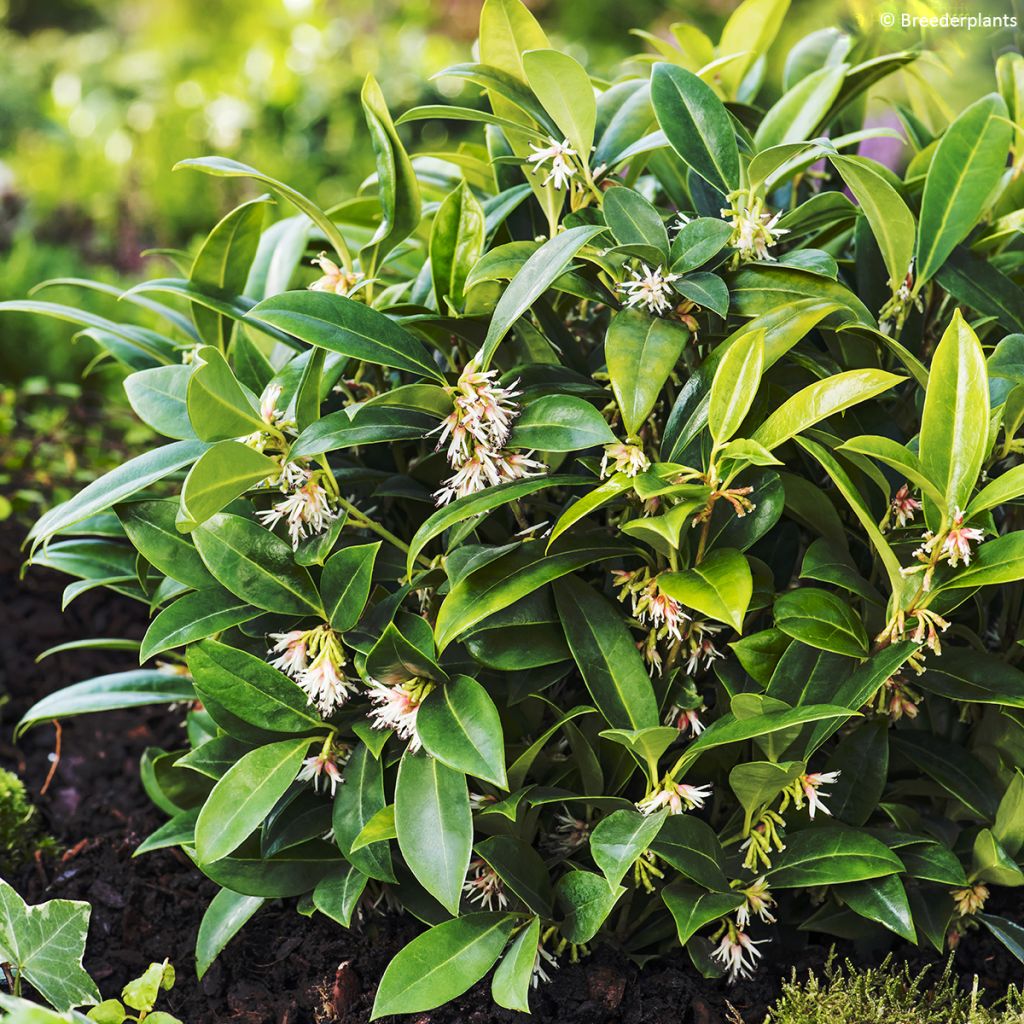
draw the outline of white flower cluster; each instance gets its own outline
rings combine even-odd
[[[358,681],[347,678],[344,671],[347,661],[339,635],[329,625],[321,625],[309,630],[295,630],[284,633],[270,634],[270,638],[275,644],[269,653],[278,655],[270,663],[292,678],[306,693],[310,704],[315,704],[323,717],[328,717],[345,703],[358,688]]]
[[[630,307],[643,306],[649,313],[662,314],[674,308],[672,282],[679,279],[680,275],[667,272],[662,266],[652,268],[641,262],[641,269],[629,268],[629,272],[632,278],[617,285],[617,290],[623,293],[625,304]]]
[[[371,678],[370,700],[374,706],[369,713],[374,728],[394,730],[400,739],[408,741],[408,750],[413,754],[421,748],[421,742],[416,726],[419,707],[428,694],[434,689],[434,684],[429,681],[416,679],[392,685],[387,685]]]
[[[310,469],[305,460],[289,461],[283,453],[284,435],[294,433],[294,424],[283,423],[283,414],[276,408],[282,392],[281,385],[274,384],[265,389],[260,402],[260,415],[267,426],[267,430],[258,430],[242,440],[246,445],[277,460],[281,470],[275,475],[267,478],[260,486],[279,488],[284,497],[265,510],[257,512],[257,517],[264,526],[272,530],[282,521],[287,522],[289,536],[294,549],[306,538],[323,532],[337,516],[330,493],[321,485],[325,471]]]
[[[285,497],[266,510],[257,512],[257,516],[264,526],[272,529],[282,520],[286,521],[290,538],[293,548],[298,548],[301,541],[324,531],[338,515],[332,506],[330,495],[320,482],[322,471],[308,469],[294,462],[287,462],[282,468],[277,484]]]
[[[455,387],[450,390],[455,408],[432,433],[440,433],[437,450],[447,445],[446,457],[454,472],[434,495],[438,506],[501,483],[543,474],[547,466],[531,457],[533,452],[523,454],[505,449],[519,407],[514,400],[520,393],[514,390],[517,382],[506,388],[497,383],[497,371],[481,371],[476,358],[467,365]]]
[[[732,197],[736,205],[721,210],[722,217],[728,220],[733,230],[729,243],[741,261],[775,261],[769,250],[777,244],[779,237],[789,231],[777,227],[782,212],[773,215],[763,209],[763,200],[758,199],[751,201],[745,192]]]

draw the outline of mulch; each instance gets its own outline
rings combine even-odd
[[[193,952],[199,921],[216,890],[177,849],[132,858],[135,848],[164,820],[145,795],[137,770],[146,747],[173,748],[185,744],[180,713],[159,709],[85,716],[63,723],[60,759],[45,795],[39,795],[53,763],[55,729],[41,725],[13,745],[12,723],[38,697],[84,678],[134,667],[132,653],[83,651],[57,655],[36,665],[35,656],[49,645],[85,637],[141,637],[146,625],[145,610],[133,602],[102,593],[86,593],[61,614],[60,595],[67,580],[48,570],[34,569],[20,579],[20,532],[11,524],[0,524],[0,620],[5,626],[0,655],[0,694],[8,693],[0,736],[0,764],[21,774],[48,830],[62,843],[63,855],[31,864],[10,881],[30,904],[54,898],[88,900],[93,906],[85,964],[105,996],[113,996],[151,962],[169,957],[177,970],[177,984],[160,1005],[187,1024],[366,1024],[379,978],[393,954],[419,930],[415,922],[394,914],[377,916],[349,932],[319,914],[310,919],[296,913],[294,901],[273,901],[264,906],[225,950],[200,982],[196,977]],[[759,1024],[789,972],[820,968],[828,956],[828,938],[799,935],[791,949],[776,943],[763,947],[766,962],[755,978],[731,986],[701,978],[682,950],[639,968],[611,948],[600,946],[578,965],[566,964],[531,999],[533,1021],[566,1024],[714,1024],[729,1020],[731,1005],[746,1024]],[[974,934],[958,948],[955,969],[968,982],[977,973],[985,990],[997,995],[1022,978],[1021,966],[988,935]],[[532,1019],[493,1006],[486,980],[450,1006],[404,1018],[412,1024],[511,1024]],[[1024,919],[1024,900],[1013,890],[1002,890],[991,908],[1014,919]],[[893,943],[898,956],[918,967],[937,960],[925,951]],[[878,953],[837,942],[840,954],[862,963],[876,962]]]

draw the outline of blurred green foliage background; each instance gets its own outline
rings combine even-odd
[[[351,196],[374,167],[357,95],[366,74],[378,76],[392,111],[456,97],[452,80],[431,81],[431,74],[468,56],[478,28],[479,0],[0,0],[0,298],[24,297],[42,279],[78,275],[120,285],[168,271],[147,249],[190,246],[252,188],[173,168],[178,159],[218,153],[252,164],[314,196],[325,207]],[[35,434],[89,436],[53,410],[98,408],[94,395],[110,394],[118,372],[108,367],[91,374],[84,393],[76,383],[94,353],[88,340],[69,344],[69,324],[16,314],[0,322],[0,444],[10,449],[0,463],[0,486],[13,484],[10,462],[25,462],[14,436],[39,464]],[[776,48],[781,53],[803,34],[830,26],[878,36],[879,52],[927,42],[939,55],[919,64],[954,109],[991,88],[992,52],[1013,39],[988,33],[881,33],[878,16],[885,10],[926,13],[962,6],[937,0],[795,0]],[[649,48],[628,30],[639,26],[665,36],[672,21],[694,21],[714,37],[739,0],[533,0],[529,3],[553,40],[599,75],[613,76],[622,59]],[[403,128],[410,150],[441,150],[464,125],[426,120]],[[115,316],[115,298],[64,288],[44,296]],[[1021,0],[977,0],[971,8],[1004,14]],[[80,453],[85,463],[110,449],[104,428],[96,427],[92,452]],[[767,98],[781,75],[781,59],[769,67]]]

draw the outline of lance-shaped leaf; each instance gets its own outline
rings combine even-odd
[[[710,86],[695,75],[673,64],[659,63],[654,66],[651,79],[651,99],[659,125],[678,156],[715,190],[726,195],[739,187],[740,179],[739,157],[735,134],[729,114]]]
[[[29,533],[34,548],[58,533],[66,531],[90,517],[101,513],[196,460],[209,446],[203,442],[183,440],[156,448],[127,461],[94,481],[69,500],[53,508],[39,519]]]
[[[393,1014],[415,1013],[437,1007],[459,996],[483,977],[500,956],[515,923],[515,917],[509,914],[481,912],[438,924],[414,939],[397,954],[387,967],[375,997],[371,1020]]]
[[[217,783],[203,807],[196,824],[196,854],[201,862],[214,862],[230,854],[260,825],[295,779],[311,742],[309,737],[285,740],[260,747],[244,755]]]
[[[581,870],[571,870],[560,879],[556,887],[556,899],[565,916],[559,927],[563,936],[571,942],[578,944],[589,942],[598,932],[625,889],[619,885],[610,886],[606,879],[592,872]]]
[[[906,379],[883,370],[866,369],[845,371],[811,384],[784,402],[750,436],[770,451],[814,425],[855,405],[875,397]]]
[[[291,547],[270,531],[243,517],[219,512],[192,532],[197,549],[213,576],[232,593],[259,608],[283,614],[324,616],[323,606],[308,571],[303,567],[295,564]]]
[[[586,486],[590,481],[583,478],[562,474],[506,482],[458,499],[432,513],[418,529],[410,542],[410,549],[407,558],[407,572],[411,576],[417,558],[428,543],[445,531],[476,516],[482,521],[485,514],[504,505],[550,487],[565,487]]]
[[[310,708],[307,696],[292,680],[260,658],[246,652],[211,639],[189,646],[187,653],[187,664],[198,694],[204,702],[214,702],[251,725],[270,732],[287,733],[307,732],[322,725],[321,717]]]
[[[554,584],[556,604],[568,644],[593,700],[608,723],[617,728],[640,729],[656,726],[658,722],[658,709],[651,681],[630,633],[617,610],[595,589],[575,577],[567,576]]]
[[[676,924],[679,943],[683,946],[701,928],[736,910],[744,904],[747,899],[740,893],[728,893],[710,892],[678,880],[663,888],[662,897]]]
[[[508,442],[510,448],[535,449],[548,452],[572,452],[616,441],[615,436],[599,411],[587,401],[570,395],[547,395],[528,404],[517,419]]]
[[[598,823],[590,837],[591,855],[611,886],[618,885],[640,855],[654,842],[666,819],[667,812],[647,816],[633,810],[622,809],[613,812]]]
[[[239,441],[225,440],[217,443],[203,453],[190,470],[182,487],[177,527],[184,532],[189,531],[219,512],[231,502],[261,481],[279,476],[281,471],[280,464]]]
[[[444,382],[444,377],[433,362],[423,343],[389,317],[359,301],[327,292],[305,290],[285,292],[266,299],[253,308],[250,315],[253,319],[270,324],[304,341],[358,360],[398,369]]]
[[[453,915],[458,914],[462,888],[471,857],[473,825],[465,776],[430,756],[407,753],[400,763],[395,789],[395,820],[399,847],[407,864],[422,886]]]
[[[862,209],[881,252],[888,275],[890,286],[894,292],[902,285],[909,271],[914,252],[916,226],[913,215],[899,194],[885,178],[874,170],[870,161],[863,158],[830,154],[829,158],[841,175]]]
[[[522,66],[529,85],[563,135],[570,143],[583,162],[587,164],[593,146],[597,112],[593,86],[585,69],[569,55],[553,49],[529,50],[522,54]]]
[[[188,383],[186,401],[189,418],[195,433],[204,441],[216,441],[239,437],[267,428],[258,410],[255,397],[246,391],[238,381],[221,352],[212,346],[202,346],[195,354],[195,368]]]
[[[189,168],[220,177],[245,177],[250,178],[268,187],[295,206],[322,230],[339,255],[348,258],[348,248],[336,224],[313,202],[301,193],[287,185],[249,166],[229,158],[221,157],[206,157],[183,160],[177,163],[173,169]]]
[[[922,197],[916,260],[916,290],[936,273],[956,246],[967,236],[982,214],[1004,170],[1013,129],[1008,121],[1006,103],[996,94],[988,94],[967,107],[948,128],[939,142],[930,164]]]
[[[545,553],[543,545],[531,543],[491,562],[455,583],[439,609],[435,626],[437,649],[442,652],[450,642],[480,622],[542,586],[587,565],[619,556],[632,549],[585,537],[571,539],[556,552]]]
[[[182,702],[195,699],[191,679],[157,670],[140,669],[96,677],[64,688],[41,699],[25,712],[18,724],[15,734],[20,735],[36,724],[77,715],[117,709]]]
[[[377,186],[381,215],[381,220],[373,237],[360,251],[360,258],[366,272],[372,276],[390,252],[413,233],[420,224],[421,206],[418,181],[411,162],[397,133],[381,89],[373,76],[369,74],[364,83],[360,97],[373,148],[377,170]]]
[[[457,311],[463,308],[466,278],[483,253],[485,245],[485,215],[482,207],[464,180],[439,205],[432,225],[429,244],[430,266],[435,298],[439,311],[444,312],[447,303]]]
[[[854,657],[864,657],[868,651],[868,637],[861,619],[845,601],[834,593],[816,588],[803,588],[787,592],[776,600],[774,608],[776,626],[789,636],[813,647]]]
[[[344,632],[354,627],[361,617],[369,595],[374,566],[380,547],[380,541],[369,544],[349,546],[332,555],[325,564],[321,579],[320,589],[329,623],[337,631]]]
[[[206,237],[193,262],[189,278],[192,282],[227,295],[240,295],[244,292],[250,267],[257,251],[268,195],[241,205],[224,217]],[[233,320],[194,303],[192,311],[196,326],[204,341],[225,351],[233,329]]]
[[[383,778],[383,766],[364,743],[359,743],[345,768],[345,785],[339,788],[334,801],[332,820],[336,845],[345,858],[369,877],[385,881],[396,881],[387,842],[379,841],[357,849],[353,849],[354,841],[372,819],[386,807]]]
[[[541,921],[536,915],[523,930],[513,940],[493,976],[491,990],[492,998],[497,1005],[519,1012],[529,1013],[529,994],[531,990],[534,967],[540,935]]]
[[[944,493],[948,509],[966,508],[985,456],[988,433],[989,406],[987,369],[983,350],[974,332],[957,309],[936,350],[932,360],[921,423],[920,454],[923,473]],[[938,515],[933,511],[928,520],[932,528],[937,528]]]
[[[785,851],[773,857],[773,867],[767,874],[769,885],[775,888],[805,888],[813,886],[862,881],[901,873],[904,867],[898,856],[878,839],[862,831],[824,824],[787,835]]]
[[[140,664],[155,655],[205,638],[255,618],[260,611],[218,586],[184,594],[157,615],[150,625],[143,639],[139,654]]]
[[[754,400],[764,366],[764,331],[760,329],[746,333],[728,348],[718,365],[712,384],[708,410],[708,424],[712,437],[717,444],[722,444],[730,439],[738,431]]]
[[[566,268],[582,247],[605,229],[603,225],[583,225],[565,230],[546,242],[529,258],[512,280],[495,307],[480,354],[481,369],[488,369],[498,345],[515,323]]]
[[[442,682],[448,682],[448,675],[436,661],[433,650],[429,649],[430,635],[428,630],[425,646],[405,635],[393,622],[388,624],[380,638],[368,654],[366,660],[366,670],[371,677],[384,684],[391,685],[419,678]]]
[[[201,979],[216,958],[234,936],[265,902],[263,898],[238,894],[222,888],[213,899],[204,914],[197,934],[195,954],[197,976]]]
[[[675,367],[689,338],[689,331],[676,322],[649,315],[638,309],[627,308],[616,313],[610,322],[605,341],[605,355],[613,393],[619,407],[627,437],[634,437],[652,410],[665,383]]]

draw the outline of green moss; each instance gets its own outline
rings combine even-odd
[[[31,860],[37,851],[51,852],[57,849],[56,839],[42,833],[35,808],[29,801],[23,784],[17,776],[10,772],[0,769],[0,876],[7,876]]]
[[[1024,996],[1014,987],[997,1006],[983,1006],[977,991],[963,989],[951,972],[951,960],[934,983],[930,983],[929,968],[913,975],[908,967],[897,970],[888,957],[879,967],[857,971],[850,963],[840,966],[830,959],[820,979],[811,974],[805,981],[798,981],[795,974],[766,1018],[764,1024],[928,1024],[1024,1024]]]

